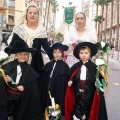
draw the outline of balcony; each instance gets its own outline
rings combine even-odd
[[[8,25],[14,26],[14,21],[8,20],[7,26]]]
[[[15,0],[9,0],[9,2],[8,6],[11,7],[15,7]]]

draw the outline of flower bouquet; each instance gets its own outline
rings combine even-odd
[[[96,85],[100,91],[104,92],[104,87],[107,86],[108,82],[107,79],[108,81],[108,55],[109,47],[108,43],[106,43],[102,41],[95,43],[98,49],[98,57],[95,61],[95,63],[97,66],[96,81]],[[107,53],[106,57],[105,54],[105,53]]]
[[[104,54],[108,52],[109,48],[109,44],[102,41],[95,43],[96,47],[97,45],[98,51],[98,58],[102,58],[103,59],[104,58]]]
[[[0,51],[0,64],[1,64],[7,60],[9,59],[8,53],[7,55],[4,51]]]

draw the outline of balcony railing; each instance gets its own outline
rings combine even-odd
[[[10,25],[14,26],[14,21],[10,20],[9,19],[7,24]]]

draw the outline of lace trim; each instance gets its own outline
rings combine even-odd
[[[21,25],[20,25],[17,27],[16,28],[14,31],[14,33],[15,33],[28,44],[29,47],[32,48],[33,40],[36,38],[47,38],[47,34],[44,27],[40,26],[37,27],[34,33],[31,33],[29,29],[26,28],[28,27],[24,24],[23,24]],[[28,63],[31,63],[31,53],[28,61]]]
[[[27,27],[23,24],[21,25],[20,25],[17,27],[16,28],[14,31],[18,36],[26,42],[29,46],[30,47],[32,47],[33,41],[35,38],[47,38],[47,35],[44,27],[40,26],[39,25],[35,31],[35,33],[33,34],[30,33],[28,29],[27,31],[25,27]]]

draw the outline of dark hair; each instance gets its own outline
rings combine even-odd
[[[55,50],[60,50],[61,54],[62,52],[62,57],[64,57],[64,50],[61,48],[55,48],[54,50],[53,48],[53,52]]]
[[[82,12],[80,12],[76,14],[75,17],[76,20],[76,16],[79,14],[83,14],[86,21],[86,15]]]

